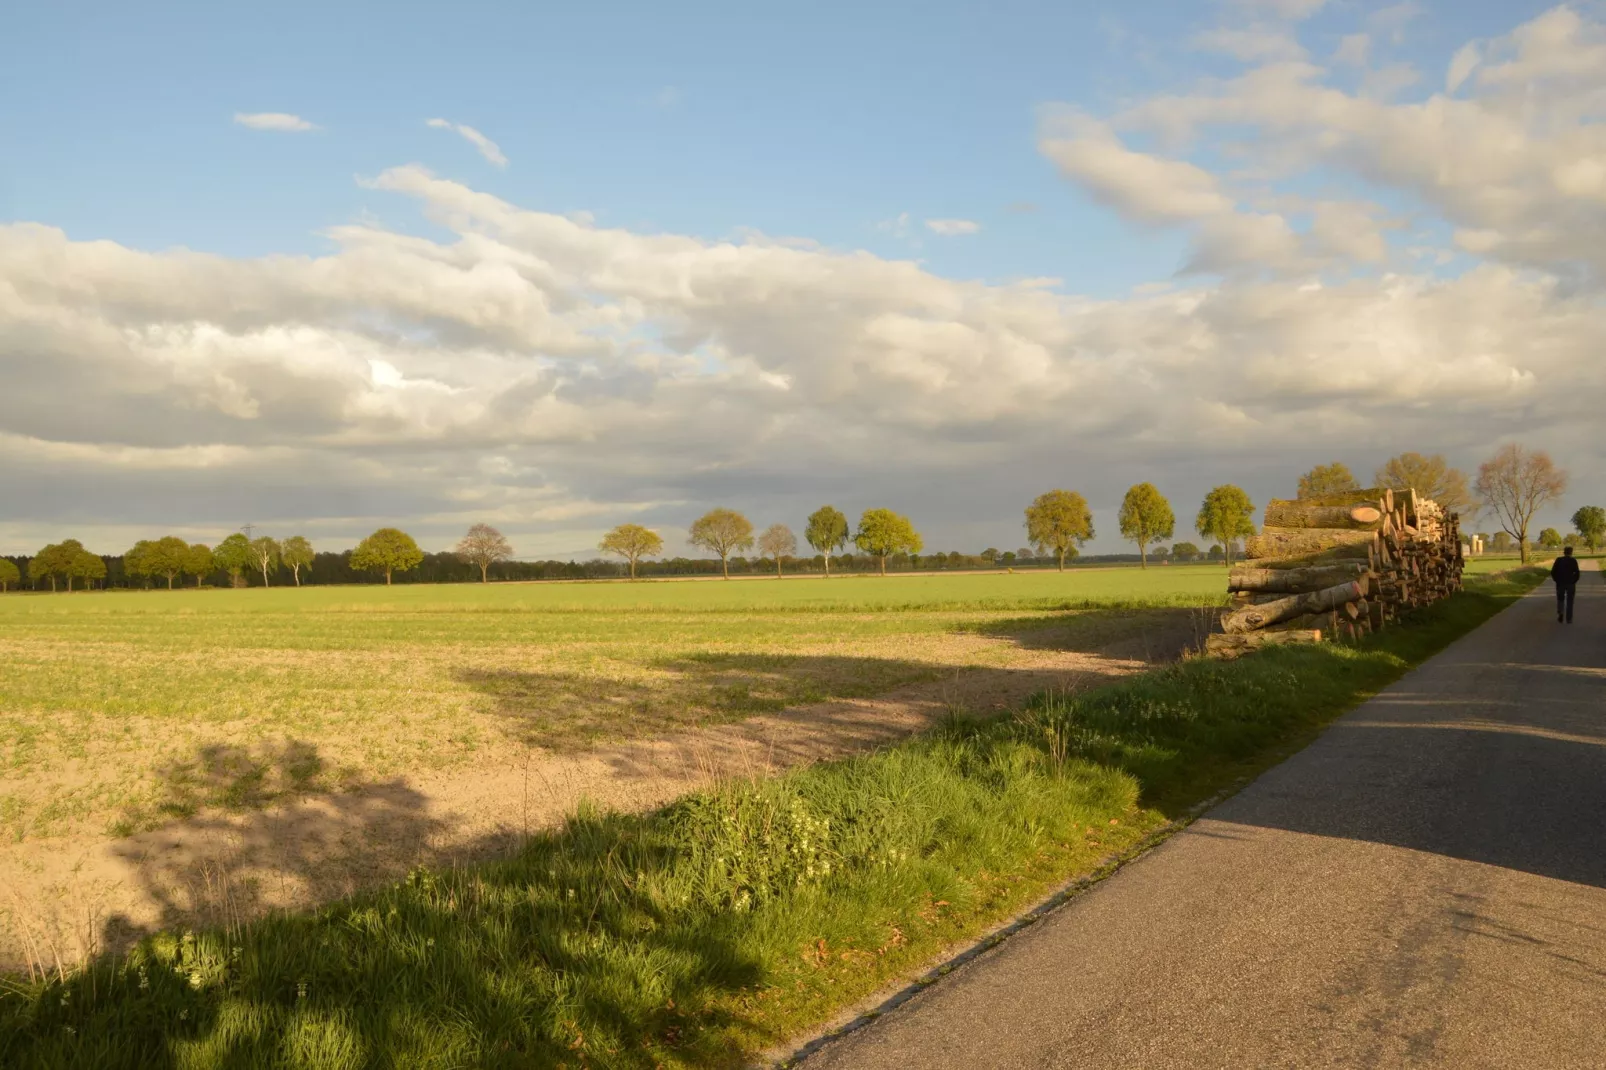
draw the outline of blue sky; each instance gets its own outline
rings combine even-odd
[[[0,205],[5,218],[51,222],[77,239],[105,238],[152,250],[177,245],[238,256],[321,251],[320,229],[366,215],[408,225],[392,198],[358,188],[353,179],[413,160],[519,204],[559,211],[590,210],[607,224],[720,238],[742,228],[926,260],[940,274],[984,278],[1058,276],[1069,291],[1109,296],[1176,270],[1183,242],[1127,224],[1063,183],[1035,149],[1037,108],[1069,100],[1095,111],[1232,66],[1189,45],[1220,19],[1216,8],[1195,0],[1153,3],[821,3],[790,15],[747,4],[440,5],[204,4],[29,6],[13,17],[4,56],[19,106],[0,111],[0,134],[10,159]],[[1438,70],[1463,41],[1501,31],[1546,4],[1481,2],[1434,5],[1402,22],[1403,43],[1379,49]],[[981,221],[984,231],[965,242],[901,241],[875,227],[906,212],[918,219],[958,217]],[[1397,5],[1336,5],[1307,24],[1303,37],[1319,53]],[[265,136],[230,123],[234,112],[293,112],[322,127],[310,137]],[[498,143],[512,163],[493,168],[465,143],[422,125],[436,115],[476,127]]]
[[[1598,7],[1502,2],[1396,4],[1309,0],[1144,3],[819,4],[788,14],[743,4],[441,5],[34,5],[11,15],[0,55],[0,221],[58,228],[85,258],[100,241],[146,256],[186,247],[271,273],[276,256],[341,257],[332,229],[354,224],[460,251],[490,223],[451,224],[452,191],[375,179],[406,164],[527,213],[592,213],[596,228],[639,236],[685,236],[709,247],[759,234],[872,253],[878,263],[917,260],[930,280],[985,282],[990,302],[1014,280],[1051,277],[1066,300],[1099,299],[1125,326],[1071,330],[959,315],[980,348],[920,374],[925,401],[890,416],[900,435],[832,461],[850,475],[867,455],[912,458],[886,485],[924,487],[938,543],[1004,542],[949,501],[954,481],[998,463],[1031,472],[1047,441],[1080,464],[1101,510],[1149,457],[1180,472],[1179,499],[1263,449],[1247,432],[1226,443],[1203,411],[1146,415],[1129,450],[1069,432],[1056,443],[1041,412],[991,411],[984,426],[948,401],[991,388],[1021,337],[1052,356],[1029,374],[1068,377],[1080,357],[1105,346],[1076,376],[1104,378],[1125,361],[1154,361],[1131,383],[1152,390],[1186,361],[1207,381],[1230,380],[1232,327],[1210,322],[1215,373],[1205,377],[1185,323],[1163,339],[1144,337],[1132,296],[1187,289],[1216,308],[1266,296],[1261,286],[1395,279],[1406,269],[1430,287],[1495,263],[1537,285],[1549,276],[1580,286],[1595,311],[1595,270],[1576,249],[1540,248],[1531,222],[1552,209],[1536,202],[1521,219],[1483,218],[1468,189],[1442,188],[1388,160],[1391,115],[1414,121],[1441,95],[1469,121],[1505,122],[1510,83],[1587,54],[1600,33]],[[504,429],[464,434],[540,484],[540,505],[517,502],[518,479],[433,497],[418,488],[442,460],[421,457],[418,434],[389,440],[369,426],[305,438],[260,416],[263,324],[227,329],[259,372],[215,372],[255,401],[184,400],[185,413],[221,404],[241,434],[199,417],[189,446],[231,447],[263,437],[292,455],[368,441],[418,466],[392,508],[444,533],[462,519],[446,502],[486,494],[536,553],[588,546],[603,521],[643,515],[673,530],[700,495],[776,486],[772,451],[687,458],[698,478],[669,487],[658,472],[597,491],[577,483],[597,457],[594,405],[564,448]],[[1498,436],[1535,432],[1582,459],[1599,455],[1586,433],[1547,424],[1525,392],[1558,380],[1556,369],[1495,346],[1473,369],[1425,377],[1419,393],[1374,404],[1477,418]],[[655,442],[677,433],[665,393],[681,373],[641,371],[643,338],[667,361],[688,312],[578,275],[564,285],[633,319],[612,356],[570,366],[540,343],[499,353],[518,373],[605,384],[654,375]],[[1349,422],[1341,406],[1400,378],[1380,364],[1367,381],[1329,388],[1304,418],[1316,431],[1288,465],[1347,449],[1360,470],[1399,448],[1442,450],[1469,467],[1486,440],[1445,425],[1404,440]],[[1304,86],[1330,86],[1355,114],[1333,128],[1356,147],[1325,156],[1235,80],[1297,57]],[[791,350],[808,321],[773,338],[753,333],[750,311],[701,325],[700,367],[794,382],[829,357]],[[1343,202],[1373,219],[1388,255],[1319,261],[1284,247],[1309,242],[1316,202]],[[0,427],[94,468],[88,455],[161,437],[42,431],[36,419],[0,413]],[[1237,212],[1181,208],[1168,196],[1207,180],[1173,168],[1170,192],[1139,189],[1145,164],[1133,154],[1196,168]],[[408,360],[435,368],[458,398],[492,387],[467,373],[468,350],[386,358],[402,372],[372,389],[414,381]],[[269,516],[345,537],[371,518],[339,515],[336,489],[300,510],[279,492]],[[45,346],[19,328],[12,345],[24,377],[48,397],[45,367],[71,364],[83,339]],[[743,416],[756,436],[793,434],[824,421],[794,390],[787,406]],[[891,344],[882,367],[913,359],[884,333],[908,309],[903,295],[835,339]],[[124,335],[223,322],[215,306],[110,323]],[[380,322],[388,338],[424,329],[411,315],[364,297],[336,318]],[[1217,109],[1176,143],[1156,115],[1169,99]],[[1322,357],[1291,320],[1279,332],[1264,360]],[[1588,86],[1568,83],[1554,114],[1590,130]],[[1069,108],[1083,124],[1064,138],[1077,164],[1053,155],[1047,118]],[[41,510],[0,520],[21,541],[63,521]],[[298,132],[250,128],[234,116],[289,113],[316,127]],[[431,117],[475,128],[506,155],[501,167]],[[1392,359],[1417,368],[1438,327],[1414,328]],[[1465,48],[1488,60],[1452,90],[1444,72]],[[1312,311],[1336,359],[1355,333]],[[1212,36],[1255,34],[1257,45],[1235,57],[1210,44]],[[1269,408],[1220,419],[1278,433]],[[298,307],[276,328],[334,330]],[[1272,494],[1290,479],[1254,469],[1239,477]],[[1263,261],[1244,265],[1271,217],[1278,227]],[[1240,121],[1220,97],[1240,92],[1255,116]],[[966,220],[975,232],[939,235],[932,220]],[[1517,384],[1471,399],[1458,383]],[[1126,154],[1090,162],[1084,150],[1120,143]],[[798,465],[787,474],[802,494],[819,490]],[[1107,406],[1075,393],[1065,403],[1093,414]],[[969,463],[954,460],[956,445],[982,441]],[[105,294],[78,311],[106,317]],[[138,512],[104,521],[121,535]],[[550,531],[552,510],[580,520]],[[1545,323],[1574,322],[1572,307]]]

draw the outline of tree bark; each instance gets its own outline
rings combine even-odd
[[[1142,541],[1139,541],[1140,555],[1140,568],[1146,570],[1146,543]]]
[[[488,583],[488,561],[482,561],[480,565],[482,572],[482,583]]]
[[[1367,596],[1369,585],[1364,577],[1314,592],[1294,595],[1272,602],[1249,606],[1227,614],[1222,619],[1223,632],[1230,634],[1255,631],[1280,622],[1313,613],[1335,610],[1349,602],[1356,601]]]
[[[728,556],[722,553],[721,557],[723,577],[728,580],[729,576],[728,567]]]
[[[1206,641],[1206,652],[1213,655],[1230,658],[1270,645],[1285,645],[1322,642],[1322,633],[1318,628],[1280,631],[1267,631],[1239,634],[1211,634]]]
[[[879,558],[880,575],[884,577],[886,574],[886,555],[881,555]]]
[[[831,574],[830,569],[830,555],[828,551],[823,554],[825,571],[824,578],[829,579]]]
[[[1375,503],[1327,506],[1313,506],[1308,501],[1274,499],[1268,505],[1265,514],[1265,526],[1276,528],[1301,529],[1318,528],[1375,530],[1380,526],[1384,515]]]
[[[1065,549],[1061,548],[1058,552],[1058,571],[1063,573],[1065,565]]]
[[[1376,532],[1325,528],[1311,528],[1297,529],[1266,527],[1261,533],[1246,540],[1245,555],[1247,559],[1276,558],[1318,553],[1342,548],[1353,551],[1353,556],[1369,557],[1369,548],[1377,537]]]
[[[778,553],[776,557],[777,573],[778,578],[784,578],[782,574],[782,568],[781,557]]]
[[[1354,579],[1366,572],[1366,566],[1358,563],[1331,566],[1281,569],[1269,569],[1240,566],[1230,572],[1228,587],[1231,592],[1279,593],[1303,593],[1319,590]]]
[[[387,586],[391,584],[392,571],[388,567],[385,571],[386,578],[386,582]]]

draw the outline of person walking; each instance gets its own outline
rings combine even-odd
[[[1556,587],[1558,611],[1558,622],[1572,623],[1574,601],[1581,571],[1578,561],[1574,558],[1572,545],[1564,548],[1563,556],[1555,560],[1552,566],[1550,575]]]

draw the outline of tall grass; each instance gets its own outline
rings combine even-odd
[[[417,871],[404,882],[303,915],[271,917],[236,929],[151,936],[126,956],[100,958],[75,974],[11,983],[0,996],[0,1065],[8,1067],[371,1067],[736,1065],[755,1050],[807,1027],[1096,863],[1316,730],[1322,723],[1493,613],[1537,580],[1534,574],[1476,580],[1465,593],[1363,646],[1269,650],[1233,663],[1194,661],[1083,697],[1043,696],[1015,716],[952,721],[926,736],[879,753],[698,793],[650,816],[582,813],[504,862],[444,871]]]

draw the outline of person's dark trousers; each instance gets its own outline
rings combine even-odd
[[[1557,584],[1556,589],[1558,604],[1558,620],[1564,619],[1568,623],[1572,622],[1575,596],[1577,584]]]

